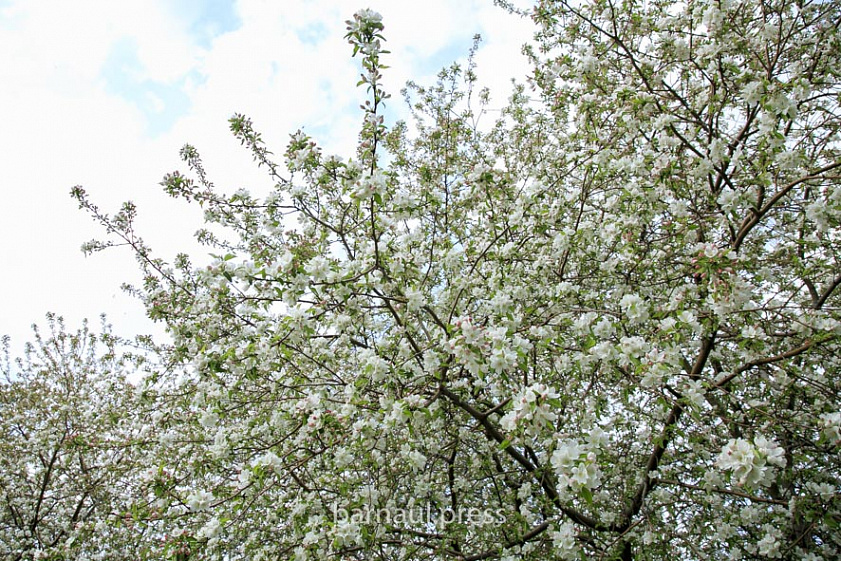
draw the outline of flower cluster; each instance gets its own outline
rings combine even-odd
[[[566,439],[559,442],[551,457],[551,463],[558,479],[558,489],[562,492],[567,489],[592,491],[600,484],[602,473],[596,461],[596,452],[591,443],[582,443],[574,440]]]
[[[297,171],[314,169],[320,158],[321,154],[320,149],[312,139],[301,131],[298,131],[291,136],[285,155],[288,169],[293,172]]]
[[[380,50],[380,41],[382,38],[380,34],[384,28],[381,14],[370,9],[364,9],[357,12],[353,15],[353,19],[346,22],[348,32],[346,36],[354,47],[354,55],[358,50],[366,54],[374,54]]]
[[[835,446],[841,446],[841,412],[822,414],[821,417],[822,436],[829,442]]]
[[[352,196],[360,200],[367,200],[373,198],[377,199],[379,203],[382,202],[382,196],[385,192],[387,184],[385,175],[380,170],[376,170],[373,174],[366,174],[359,178],[353,191]]]
[[[553,542],[555,547],[562,559],[569,560],[580,559],[580,549],[576,543],[576,530],[574,525],[568,522],[560,525],[558,529],[552,533]]]
[[[557,415],[554,410],[559,394],[552,388],[540,383],[525,387],[512,401],[512,409],[500,419],[500,425],[504,430],[513,433],[523,429],[528,434],[535,434],[539,432],[548,424],[554,423],[557,419]]]
[[[755,437],[753,443],[743,439],[731,439],[723,449],[716,460],[716,465],[723,470],[731,472],[732,476],[737,485],[747,487],[764,486],[769,484],[774,474],[773,466],[782,468],[786,466],[786,460],[783,449],[774,441],[760,435]]]

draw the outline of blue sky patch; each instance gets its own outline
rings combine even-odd
[[[12,0],[0,0],[0,28],[10,30],[17,29],[24,18],[20,14],[10,15],[7,13],[8,9],[12,7]]]
[[[422,75],[437,75],[442,68],[449,67],[455,62],[461,59],[466,59],[473,44],[473,36],[460,37],[451,42],[445,47],[436,51],[433,55],[418,61],[416,65],[417,74]],[[480,73],[482,69],[478,69]]]
[[[303,44],[315,46],[317,45],[329,37],[329,30],[322,22],[317,22],[295,31],[298,38]]]
[[[101,72],[106,84],[107,91],[124,99],[136,106],[146,118],[147,132],[152,138],[168,131],[178,119],[189,111],[191,104],[189,96],[185,91],[185,86],[188,79],[198,83],[204,79],[195,71],[183,76],[176,81],[170,83],[152,80],[144,77],[144,69],[138,57],[136,40],[129,38],[124,38],[115,42]]]
[[[237,30],[243,23],[235,8],[235,0],[182,0],[172,5],[178,16],[187,22],[190,33],[197,44],[204,48],[210,48],[213,39],[225,33]]]

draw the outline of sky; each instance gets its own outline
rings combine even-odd
[[[229,131],[227,119],[236,112],[249,116],[275,154],[283,153],[290,134],[301,128],[314,137],[326,154],[352,155],[362,115],[358,107],[365,98],[364,89],[355,87],[361,69],[344,37],[345,23],[357,9],[370,8],[383,14],[387,51],[384,85],[393,96],[388,109],[392,119],[406,115],[399,92],[407,80],[430,85],[442,67],[465,59],[476,33],[484,38],[476,57],[480,82],[491,89],[491,106],[503,106],[513,77],[522,80],[529,70],[520,48],[532,35],[531,23],[509,14],[485,0],[177,0],[0,0],[0,167],[0,299],[0,335],[11,335],[13,355],[32,337],[31,324],[44,325],[47,311],[63,316],[72,330],[88,317],[95,326],[104,312],[117,335],[160,334],[162,329],[147,319],[140,303],[120,289],[123,283],[139,283],[140,276],[131,251],[120,247],[85,257],[79,247],[91,238],[104,238],[104,232],[69,196],[72,186],[82,185],[101,210],[114,214],[127,199],[139,206],[138,231],[157,256],[170,260],[178,251],[188,251],[199,263],[210,251],[193,243],[191,234],[202,225],[199,207],[167,197],[159,184],[166,172],[188,171],[177,155],[185,142],[197,147],[212,181],[226,193],[244,187],[255,193],[266,192],[272,182]]]

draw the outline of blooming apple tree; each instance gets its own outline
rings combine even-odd
[[[347,37],[363,64],[362,84],[368,89],[357,153],[350,158],[326,155],[309,135],[294,133],[281,163],[274,159],[249,119],[236,115],[230,127],[276,184],[262,200],[242,190],[226,197],[212,185],[194,146],[181,151],[194,177],[172,172],[162,182],[168,193],[202,205],[209,227],[198,236],[214,250],[214,260],[201,268],[182,255],[171,265],[153,256],[132,228],[133,206],[109,218],[76,189],[78,201],[135,251],[147,277],[138,293],[152,318],[164,321],[174,340],[166,356],[175,374],[150,376],[145,391],[160,406],[150,428],[160,443],[133,521],[163,539],[149,550],[183,558],[254,559],[607,559],[836,558],[841,547],[841,417],[839,393],[841,160],[839,152],[841,45],[841,7],[836,1],[539,1],[534,9],[533,77],[516,90],[494,126],[479,127],[489,97],[474,90],[474,68],[451,67],[429,88],[412,84],[405,91],[413,119],[387,128],[382,117],[382,23],[378,14],[364,9],[350,20]]]
[[[0,383],[0,558],[15,561],[41,559],[138,559],[133,538],[124,532],[125,523],[116,519],[130,507],[131,487],[138,464],[137,456],[143,436],[133,429],[137,425],[132,414],[137,408],[136,390],[124,377],[135,368],[136,360],[121,349],[121,342],[105,324],[100,334],[93,333],[86,324],[74,334],[66,330],[62,319],[48,315],[49,333],[44,336],[36,327],[34,344],[27,345],[24,357],[13,363],[9,360],[8,339],[4,341],[5,358]]]

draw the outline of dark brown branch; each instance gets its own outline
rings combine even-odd
[[[661,479],[656,482],[662,484],[679,486],[685,488],[709,493],[710,492],[729,495],[747,499],[753,502],[786,506],[789,505],[789,501],[762,498],[742,492],[723,489],[707,489],[697,485],[685,483],[677,480]]]
[[[664,454],[671,441],[673,431],[679,420],[684,410],[684,404],[679,400],[673,406],[664,424],[663,429],[647,462],[642,480],[631,502],[623,513],[623,519],[618,531],[624,531],[631,526],[633,517],[639,512],[647,495],[653,487],[653,483],[649,481],[649,475],[657,470]],[[689,375],[693,380],[699,378],[706,364],[714,345],[715,333],[704,339],[699,353]]]
[[[813,304],[813,308],[817,310],[821,309],[824,304],[833,292],[841,283],[841,275],[838,275],[833,281],[830,285]]]
[[[759,222],[774,206],[778,202],[797,186],[805,182],[820,178],[825,173],[841,166],[841,161],[828,165],[812,173],[791,182],[778,191],[761,209],[752,209],[750,214],[743,221],[738,232],[733,244],[733,248],[738,251],[741,245],[748,234]]]
[[[723,387],[733,379],[746,371],[759,366],[776,363],[799,355],[806,351],[815,345],[827,341],[833,337],[819,341],[806,341],[803,345],[777,355],[749,362],[736,369],[734,372],[717,382],[711,388],[715,389]]]
[[[595,530],[617,530],[616,525],[610,526],[605,524],[592,517],[565,506],[561,501],[551,476],[545,469],[534,464],[513,445],[508,445],[503,449],[512,459],[534,477],[553,504],[564,514],[574,522]],[[502,445],[507,440],[495,425],[489,421],[488,416],[479,411],[443,385],[440,392],[457,406],[466,412],[483,427],[488,438]]]
[[[547,521],[535,527],[518,539],[507,543],[504,547],[509,548],[522,545],[526,543],[546,530],[549,526],[549,522]],[[462,561],[479,561],[500,556],[499,549],[493,549],[485,552],[467,556],[460,556],[456,558]]]

